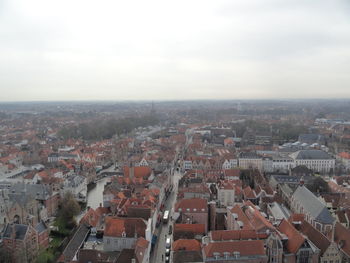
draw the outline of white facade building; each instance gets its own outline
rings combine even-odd
[[[303,165],[312,170],[315,172],[324,173],[328,173],[332,171],[334,171],[335,164],[335,160],[332,156],[325,152],[321,150],[301,150],[294,153],[290,154],[290,156],[294,161],[294,165],[297,166]]]

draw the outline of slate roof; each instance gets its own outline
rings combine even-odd
[[[42,221],[39,221],[41,222],[37,224],[35,228],[36,230],[39,234],[46,230],[47,230],[47,228],[46,224]]]
[[[302,160],[320,160],[329,159],[333,159],[331,155],[330,155],[324,151],[320,150],[300,150],[300,151],[293,153],[290,155],[293,159]]]
[[[324,137],[323,135],[317,134],[300,134],[298,140],[299,142],[312,144],[313,143],[317,143],[321,142],[323,143],[325,138]]]
[[[4,188],[6,187],[9,191],[10,194],[19,194],[23,196],[23,193],[26,193],[27,199],[29,195],[32,198],[39,200],[47,200],[50,196],[51,192],[47,186],[40,184],[30,184],[20,183],[16,183],[11,185],[9,186],[11,187],[7,187],[4,185],[0,185],[0,188]]]
[[[64,262],[70,262],[74,257],[85,240],[89,232],[89,229],[85,224],[81,224],[76,231],[66,247],[63,252]]]
[[[239,154],[239,158],[242,159],[261,159],[261,155],[260,157],[257,153],[253,152],[242,152]]]
[[[14,239],[19,240],[24,240],[26,234],[28,229],[28,225],[18,224],[7,224],[3,234],[3,238],[12,239],[12,234],[14,230],[15,234]]]
[[[304,186],[299,186],[294,193],[293,196],[294,199],[303,206],[304,210],[308,212],[315,220],[321,223],[328,224],[332,224],[335,220],[331,215],[327,208],[315,195]]]

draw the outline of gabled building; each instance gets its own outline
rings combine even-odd
[[[103,239],[103,246],[105,251],[121,251],[124,249],[130,249],[134,247],[138,238],[142,237],[146,239],[150,239],[150,228],[145,220],[138,218],[127,218],[105,217],[105,227]]]
[[[338,248],[337,244],[329,239],[319,231],[306,221],[304,220],[299,221],[303,215],[296,215],[300,218],[293,219],[293,215],[290,219],[291,223],[293,224],[295,228],[308,238],[320,251],[319,257],[319,263],[330,263],[328,262],[340,263],[342,259],[342,253]]]
[[[333,227],[334,219],[324,203],[323,203],[310,191],[303,185],[300,185],[296,190],[292,196],[291,201],[291,209],[294,213],[301,214],[305,214],[305,220],[313,226],[319,231],[326,235],[328,237],[330,237],[332,232]]]
[[[10,254],[11,258],[11,262],[17,263],[28,262],[33,262],[37,255],[39,250],[39,246],[37,233],[35,229],[30,225],[16,224],[7,224],[3,232],[2,236],[4,249]]]
[[[280,234],[280,239],[282,243],[284,253],[283,258],[283,262],[294,263],[310,262],[311,263],[318,263],[319,256],[320,250],[311,242],[295,229],[293,225],[286,220],[283,220],[277,228]]]

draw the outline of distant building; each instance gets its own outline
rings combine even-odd
[[[294,160],[294,164],[295,166],[304,165],[308,168],[313,170],[314,172],[327,173],[334,171],[335,163],[335,159],[327,153],[321,150],[301,150],[291,154],[290,153],[290,157]]]
[[[239,161],[238,159],[239,166],[240,168],[247,169],[257,169],[261,171],[263,170],[263,161],[262,157],[257,154],[253,152],[242,152],[239,156]]]

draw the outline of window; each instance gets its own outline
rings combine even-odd
[[[298,262],[301,263],[309,263],[309,251],[301,251],[300,253]]]

